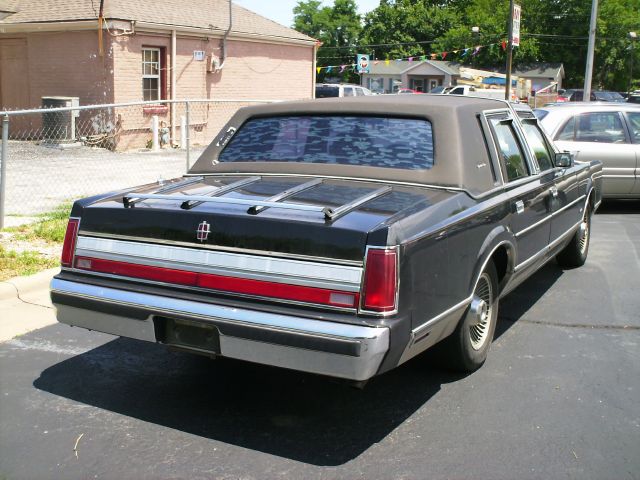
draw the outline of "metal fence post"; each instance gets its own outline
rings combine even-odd
[[[6,176],[8,157],[9,120],[9,115],[4,115],[2,122],[2,146],[0,156],[1,165],[0,166],[0,229],[4,228],[5,206]]]
[[[190,103],[185,101],[186,131],[186,171],[190,170]]]

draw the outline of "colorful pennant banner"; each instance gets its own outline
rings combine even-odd
[[[379,60],[374,60],[372,64],[377,65],[383,60],[386,66],[389,66],[391,61],[398,62],[407,61],[411,63],[416,60],[425,61],[428,57],[432,60],[440,59],[444,60],[452,55],[458,55],[461,60],[469,55],[473,57],[479,54],[482,49],[488,48],[490,52],[495,52],[495,47],[500,46],[504,52],[507,45],[506,41],[499,42],[485,45],[478,45],[473,47],[469,47],[448,51],[438,52],[417,56],[413,56],[400,58]],[[347,64],[317,67],[315,68],[319,75],[323,69],[328,74],[335,70],[339,69],[338,73],[343,73],[348,70],[352,70],[356,73],[358,67],[356,63],[351,64]]]

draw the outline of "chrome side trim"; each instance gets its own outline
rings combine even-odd
[[[541,220],[535,223],[515,234],[516,238],[517,238],[536,228],[546,222],[550,220],[567,209],[571,207],[575,204],[579,202],[588,195],[582,195],[582,196],[568,204],[558,210],[553,212],[549,215]]]
[[[581,220],[552,242],[543,249],[538,252],[528,259],[519,264],[514,267],[514,274],[526,268],[533,263],[539,259],[549,251],[553,249],[558,245],[567,239],[567,238],[575,232],[575,229],[579,227],[582,222],[582,218]]]
[[[420,341],[423,337],[425,333],[432,328],[438,323],[457,310],[462,308],[466,308],[471,302],[474,296],[472,295],[453,306],[436,316],[422,324],[416,328],[412,330],[412,343]]]
[[[291,280],[307,280],[346,285],[358,289],[362,279],[362,268],[339,265],[327,265],[296,260],[279,259],[182,247],[141,243],[91,237],[79,236],[76,243],[76,255],[137,263],[153,262],[155,266],[159,261],[161,266],[183,270],[190,269],[233,276],[243,271],[246,275],[273,276],[275,281],[285,282]]]
[[[95,232],[87,230],[79,230],[79,235],[96,238],[104,238],[163,245],[180,246],[203,249],[215,251],[239,253],[269,257],[290,259],[330,264],[358,266],[362,266],[363,262],[360,260],[347,260],[336,258],[323,257],[277,252],[215,245],[199,244],[194,243],[145,237],[140,237],[107,233]]]
[[[298,370],[357,380],[365,380],[376,374],[389,346],[389,328],[346,324],[221,306],[71,282],[54,278],[51,283],[51,291],[66,297],[87,299],[107,304],[135,308],[149,313],[147,319],[139,320],[120,315],[108,314],[56,303],[59,322],[117,335],[126,335],[148,341],[155,341],[152,319],[154,315],[179,316],[219,325],[240,325],[259,329],[265,332],[275,332],[293,337],[308,336],[328,341],[360,343],[359,356],[353,356],[292,347],[252,339],[220,334],[221,355],[225,356]]]

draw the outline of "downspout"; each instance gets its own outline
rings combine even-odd
[[[171,89],[170,87],[171,95],[171,100],[175,101],[177,97],[176,92],[177,87],[176,74],[176,66],[177,62],[176,57],[177,45],[177,37],[176,30],[172,30],[171,37],[171,61],[170,74]],[[171,122],[171,137],[172,145],[176,143],[175,129],[176,121],[176,104],[172,102],[170,105],[171,113],[170,124]]]
[[[233,4],[232,6],[232,0],[228,0],[229,8],[229,25],[227,30],[224,35],[222,40],[221,51],[221,62],[219,66],[216,70],[222,70],[225,64],[227,55],[226,50],[226,42],[229,35],[232,29],[233,20],[232,13]]]
[[[316,80],[317,72],[317,53],[319,46],[320,41],[316,41],[314,44],[313,53],[313,60],[312,64],[313,68],[312,73],[312,84],[311,99],[315,98],[316,83],[317,79]]]
[[[100,3],[98,19],[98,38],[99,56],[102,57],[104,56],[103,39],[103,33],[104,11],[104,0],[101,0]]]

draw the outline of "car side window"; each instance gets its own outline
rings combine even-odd
[[[556,136],[556,140],[561,141],[574,141],[575,121],[575,117],[571,117],[567,122],[562,129]]]
[[[365,94],[362,88],[355,87],[356,96],[364,96]]]
[[[524,156],[523,150],[517,137],[511,120],[489,119],[495,134],[502,166],[506,174],[508,181],[513,181],[529,175]]]
[[[351,87],[344,87],[344,97],[349,97],[354,96],[353,88]]]
[[[585,142],[612,143],[626,143],[626,138],[623,125],[620,116],[618,112],[593,112],[578,115],[578,123],[576,131],[576,141]]]
[[[462,87],[459,87],[455,88],[451,91],[448,93],[453,94],[464,94],[464,89]]]
[[[640,113],[636,112],[629,112],[628,114],[629,126],[631,131],[632,139],[633,143],[640,143]]]
[[[553,154],[539,127],[535,121],[527,120],[523,120],[523,129],[528,142],[533,150],[541,171],[552,169],[554,165],[552,160]]]

